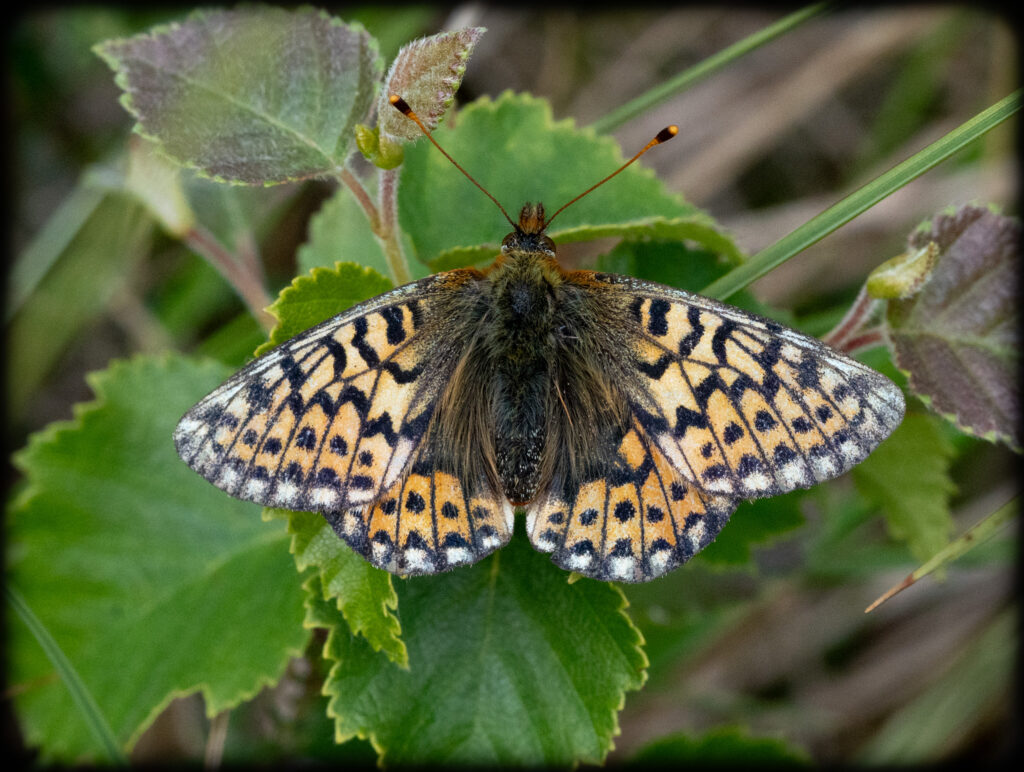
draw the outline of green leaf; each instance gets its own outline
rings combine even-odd
[[[930,416],[910,413],[899,428],[864,461],[853,469],[854,480],[862,495],[881,509],[892,537],[906,542],[912,554],[919,560],[926,560],[946,545],[952,532],[952,519],[948,503],[955,487],[948,474],[954,449],[946,433]]]
[[[103,712],[96,703],[92,695],[84,685],[76,670],[44,625],[38,618],[16,589],[8,585],[4,589],[9,604],[37,641],[68,690],[80,714],[85,720],[96,743],[102,750],[101,761],[122,765],[127,762]]]
[[[716,728],[698,737],[680,733],[657,739],[644,747],[633,756],[631,761],[652,764],[737,765],[776,766],[807,765],[811,760],[805,751],[779,738],[751,736],[748,731],[737,727],[727,726]]]
[[[991,440],[999,440],[1020,452],[1024,443],[1021,426],[1018,291],[1020,268],[1021,227],[1018,221],[977,206],[966,206],[939,216],[911,236],[909,249],[920,249],[933,242],[940,252],[936,264],[922,290],[908,299],[888,302],[887,318],[896,366],[909,373],[909,388],[932,408],[965,432]]]
[[[384,764],[568,765],[580,761],[598,764],[610,750],[625,692],[641,687],[647,661],[640,647],[642,639],[624,612],[625,598],[616,586],[584,579],[569,585],[567,575],[530,547],[521,530],[508,546],[476,565],[441,575],[400,581],[397,586],[404,636],[409,652],[409,671],[400,669],[369,648],[364,639],[351,636],[333,609],[312,592],[306,624],[330,630],[324,656],[335,663],[324,685],[339,742],[357,735],[371,739]]]
[[[288,511],[268,508],[264,511],[269,517],[286,517],[292,540],[291,549],[300,573],[310,567],[317,568],[317,583],[309,585],[321,592],[324,600],[335,599],[336,608],[341,612],[351,633],[362,635],[374,651],[382,651],[389,660],[404,668],[408,668],[408,653],[400,636],[401,626],[394,612],[397,607],[397,598],[390,574],[375,567],[341,543],[337,535],[323,517],[316,513]]]
[[[460,111],[455,129],[443,125],[434,133],[439,143],[504,206],[515,220],[524,201],[546,201],[548,215],[622,164],[624,160],[616,142],[586,129],[576,129],[570,121],[554,121],[547,101],[508,92],[495,101],[482,98]],[[494,259],[502,238],[510,229],[493,206],[448,160],[424,140],[406,148],[399,192],[399,215],[404,228],[411,236],[419,258],[438,270]],[[692,240],[712,251],[737,259],[740,251],[707,214],[668,191],[651,172],[635,164],[560,214],[548,234],[560,243],[610,236]]]
[[[378,240],[374,235],[364,213],[349,190],[341,186],[310,220],[308,241],[299,248],[297,259],[300,272],[308,272],[317,267],[333,267],[339,260],[354,262],[372,269],[385,276],[389,275],[390,270],[386,258]],[[414,278],[422,278],[430,273],[429,268],[415,260],[410,266]]]
[[[98,200],[84,219],[71,222],[63,218],[51,221],[33,244],[43,241],[62,250],[56,255],[50,255],[48,270],[24,301],[9,325],[7,354],[8,398],[11,413],[18,415],[65,349],[103,311],[131,274],[132,267],[148,253],[154,224],[142,206],[123,194],[110,192]],[[33,246],[25,253],[35,259],[45,256]],[[56,234],[53,230],[73,226],[74,233]]]
[[[77,407],[75,420],[53,424],[34,436],[14,460],[28,478],[27,488],[9,509],[7,534],[9,577],[71,661],[125,748],[130,746],[173,697],[200,690],[210,716],[239,703],[278,678],[290,657],[300,654],[308,636],[301,628],[303,595],[286,549],[287,534],[260,522],[257,506],[230,498],[198,478],[176,457],[170,435],[182,412],[226,377],[226,369],[213,363],[198,365],[181,357],[139,358],[89,376],[97,401]],[[96,758],[99,749],[36,641],[21,625],[11,624],[8,644],[9,682],[18,686],[16,709],[28,744],[41,746],[44,758],[71,761]]]
[[[176,238],[182,238],[194,227],[196,217],[187,200],[180,167],[173,164],[159,154],[155,144],[138,136],[133,136],[129,144],[129,160],[124,182],[125,189],[136,196],[149,212],[169,234]]]
[[[308,8],[291,11],[267,7],[251,7],[244,10],[194,12],[185,22],[162,26],[132,38],[107,41],[94,48],[115,71],[124,106],[137,120],[137,131],[160,142],[167,155],[216,179],[253,184],[281,182],[331,173],[343,164],[350,150],[355,124],[364,119],[371,107],[382,68],[375,41],[357,24],[347,25],[321,11]]]
[[[306,273],[317,267],[333,267],[339,260],[353,262],[372,269],[386,276],[389,269],[379,241],[375,236],[365,215],[350,191],[340,186],[334,194],[311,219],[308,226],[309,238],[298,250],[297,262],[300,273]]]
[[[281,186],[269,188],[227,185],[203,177],[197,172],[189,170],[183,174],[186,197],[199,222],[230,252],[236,252],[240,243],[249,240],[257,243],[274,234],[282,214],[296,195],[297,187]]]
[[[288,288],[284,289],[269,310],[278,320],[268,342],[256,351],[257,356],[317,324],[338,314],[357,303],[383,293],[391,288],[391,282],[374,270],[352,263],[337,263],[333,269],[314,268],[309,275],[297,277]]]

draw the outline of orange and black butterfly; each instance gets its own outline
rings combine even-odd
[[[510,540],[515,509],[525,509],[529,539],[560,566],[600,580],[647,582],[686,561],[714,539],[740,500],[777,495],[837,476],[865,458],[901,421],[905,407],[901,391],[889,379],[804,334],[722,303],[648,281],[589,271],[565,271],[557,262],[542,204],[526,204],[491,268],[451,270],[392,290],[305,331],[247,366],[185,414],[173,435],[179,455],[197,472],[230,495],[272,507],[321,512],[344,542],[379,568],[401,575],[431,574],[478,561]],[[647,147],[672,136],[664,132]]]

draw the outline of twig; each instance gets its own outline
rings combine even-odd
[[[204,756],[204,768],[210,770],[217,769],[221,765],[231,713],[230,708],[216,715],[211,721]]]
[[[398,169],[381,170],[379,172],[379,182],[378,195],[381,231],[379,235],[392,278],[396,285],[402,285],[412,280],[406,257],[402,248],[396,210]]]
[[[1016,497],[974,526],[957,539],[951,542],[925,563],[879,597],[865,609],[865,613],[869,613],[884,602],[941,566],[956,559],[979,543],[987,539],[1018,514],[1018,498]]]
[[[382,238],[381,231],[381,218],[378,210],[359,178],[347,168],[342,168],[337,175],[339,179],[352,193],[365,214],[373,232]]]
[[[201,226],[196,224],[184,237],[184,241],[189,247],[208,260],[234,288],[256,320],[268,331],[275,325],[275,320],[265,309],[272,302],[259,276],[243,266],[236,256],[223,247],[213,234]]]
[[[822,337],[823,342],[840,350],[845,350],[844,342],[859,330],[878,305],[878,301],[867,295],[866,286],[862,286],[855,300],[841,321],[830,331]]]

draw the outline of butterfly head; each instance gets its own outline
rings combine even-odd
[[[546,223],[543,203],[539,202],[535,204],[527,202],[521,209],[518,222],[515,226],[515,230],[507,235],[502,242],[502,254],[508,254],[514,252],[540,253],[555,256],[555,244],[545,233]]]

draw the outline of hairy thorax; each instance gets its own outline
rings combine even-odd
[[[514,505],[525,505],[555,482],[555,469],[568,481],[587,474],[595,441],[616,444],[627,415],[624,398],[612,384],[628,376],[614,369],[624,345],[606,331],[624,329],[626,308],[618,296],[593,283],[588,272],[566,272],[556,263],[553,244],[542,231],[531,231],[531,222],[542,223],[544,213],[526,206],[518,228],[503,241],[502,254],[486,272],[472,271],[470,301],[444,312],[461,315],[461,324],[473,331],[439,405],[435,426],[443,456],[450,459],[457,477],[468,479],[485,478]]]

